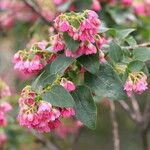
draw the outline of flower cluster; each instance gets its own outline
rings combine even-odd
[[[101,48],[103,44],[107,43],[106,42],[105,38],[99,34],[98,35],[98,30],[101,24],[97,14],[93,11],[89,10],[86,10],[81,13],[72,13],[74,12],[62,14],[57,17],[54,22],[55,22],[55,27],[60,33],[56,35],[51,38],[51,44],[53,48],[53,50],[58,51],[66,50],[65,51],[67,57],[72,57],[76,58],[82,55],[88,55],[97,53],[97,49],[95,45],[97,45],[98,48]],[[64,42],[66,34],[73,40],[77,43],[78,43],[78,46],[76,52],[74,52],[73,54],[72,49],[68,49]]]
[[[22,91],[21,96],[19,100],[20,111],[19,112],[18,119],[21,126],[23,126],[27,127],[31,129],[34,129],[39,132],[49,132],[57,128],[61,125],[61,118],[68,118],[75,115],[75,112],[73,108],[64,108],[56,107],[52,106],[49,102],[43,101],[39,94],[38,94],[32,90],[31,86],[26,86]]]
[[[128,93],[126,94],[130,97],[132,94],[132,92],[136,92],[135,93],[139,94],[143,93],[147,88],[148,90],[147,76],[142,72],[137,72],[133,73],[130,73],[127,80],[126,81],[125,85],[124,86],[124,90]]]
[[[55,54],[51,54],[51,53],[45,50],[46,46],[46,42],[43,41],[33,45],[31,49],[28,51],[29,50],[19,51],[14,55],[13,62],[15,64],[14,69],[18,70],[26,74],[38,73],[46,64],[54,60],[55,58]]]

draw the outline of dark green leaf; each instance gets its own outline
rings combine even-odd
[[[94,74],[98,72],[100,63],[99,64],[99,59],[98,54],[95,54],[91,55],[84,56],[86,55],[84,55],[78,58],[78,60],[85,68],[86,66],[86,69],[90,72]]]
[[[85,86],[78,86],[74,92],[72,94],[75,101],[76,116],[77,118],[78,119],[84,124],[88,127],[92,129],[94,129],[96,127],[96,123],[97,113],[96,104],[95,104],[93,99],[92,96],[91,92],[89,88]]]
[[[108,33],[109,35],[110,36],[115,37],[117,33],[117,32],[115,29],[111,28],[107,28],[103,27],[103,28],[100,27],[98,31],[98,33]]]
[[[134,31],[136,30],[134,29],[123,29],[125,30],[121,30],[117,31],[117,37],[123,39],[125,39],[128,35]]]
[[[130,35],[127,39],[126,37],[126,42],[133,48],[137,47],[137,43],[135,39],[131,36]]]
[[[121,48],[117,43],[113,42],[110,44],[109,51],[109,56],[116,62],[120,62],[123,58],[123,52]]]
[[[59,56],[56,60],[51,63],[50,69],[50,73],[53,74],[58,74],[62,75],[64,72],[69,66],[70,65],[74,62],[74,59],[73,58],[69,58],[64,55],[60,55],[62,56]]]
[[[81,11],[84,9],[82,8],[86,9],[90,9],[92,4],[92,0],[76,0],[75,3],[75,5],[77,9],[77,11]]]
[[[137,48],[135,49],[134,49],[133,53],[133,57],[136,59],[143,61],[147,61],[150,60],[150,48]]]
[[[69,36],[68,33],[64,32],[66,33],[63,34],[65,42],[67,49],[71,50],[74,54],[78,49],[79,48],[80,42],[78,41],[73,40],[72,37]]]
[[[73,99],[69,92],[65,90],[62,86],[58,85],[56,85],[52,87],[51,90],[48,91],[42,94],[42,99],[49,102],[54,106],[61,107],[73,107],[74,105],[75,104]]]
[[[141,61],[137,60],[130,62],[128,66],[128,69],[132,72],[138,72],[142,70],[145,65],[145,63]]]
[[[46,71],[45,71],[39,75],[32,84],[32,89],[35,91],[39,91],[44,88],[47,84],[49,84],[53,83],[56,78],[56,76],[54,75],[46,74]]]
[[[103,64],[105,65],[101,65],[99,70],[97,74],[95,75],[91,74],[87,72],[85,75],[85,82],[93,91],[96,95],[97,97],[104,98],[109,98],[115,100],[126,99],[126,94],[123,89],[123,85],[119,77],[113,69],[112,67],[107,64]]]

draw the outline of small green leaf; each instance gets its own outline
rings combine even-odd
[[[127,37],[129,38],[125,38],[127,39],[125,40],[133,49],[137,47],[137,43],[135,39],[131,36]]]
[[[90,72],[94,74],[98,72],[99,68],[100,65],[99,60],[98,54],[92,54],[94,55],[89,55],[85,56],[85,55],[82,56],[77,59],[85,68],[86,66],[86,69]]]
[[[72,19],[70,22],[72,26],[76,28],[77,29],[79,29],[80,25],[80,22],[76,19]]]
[[[133,61],[128,64],[128,69],[132,72],[138,72],[142,70],[144,68],[145,64],[144,62],[137,60]]]
[[[123,58],[123,52],[121,48],[118,44],[113,41],[110,45],[109,50],[109,56],[116,62],[120,62]]]
[[[74,62],[75,59],[64,56],[66,55],[62,55],[60,56],[56,59],[56,60],[51,63],[50,69],[50,73],[53,74],[58,74],[62,75],[69,66],[70,65]]]
[[[133,56],[136,60],[137,59],[141,61],[145,61],[143,62],[150,60],[150,48],[137,48],[133,50]]]
[[[46,71],[43,72],[36,78],[32,84],[32,89],[35,91],[41,91],[41,89],[42,89],[48,84],[49,84],[53,83],[56,78],[56,75],[54,75],[46,74]]]
[[[77,11],[81,11],[84,9],[82,8],[90,9],[92,4],[92,0],[76,0],[75,3],[75,5],[77,9]]]
[[[93,91],[96,95],[97,97],[104,98],[109,98],[113,100],[127,99],[126,94],[127,93],[125,93],[123,85],[119,77],[110,65],[106,64],[102,65],[101,65],[99,70],[97,74],[94,75],[87,72],[85,74],[85,84],[89,86]]]
[[[95,129],[96,125],[97,114],[97,110],[96,105],[92,97],[92,96],[91,92],[89,88],[85,86],[78,86],[74,92],[72,94],[75,101],[76,116],[83,124],[92,129]]]
[[[109,35],[110,36],[115,37],[117,33],[117,32],[115,29],[111,28],[107,28],[103,27],[103,28],[100,27],[98,31],[98,33],[108,33]]]
[[[66,33],[63,34],[66,46],[66,48],[70,50],[74,53],[78,50],[80,43],[80,42],[72,39],[68,34],[69,33],[64,32]]]
[[[117,37],[121,39],[125,39],[126,38],[134,31],[136,30],[134,29],[123,29],[125,30],[121,30],[117,31]]]
[[[50,90],[42,94],[42,99],[49,102],[54,106],[61,107],[73,107],[74,105],[75,104],[73,99],[70,93],[63,88],[62,86],[58,85],[54,85]]]

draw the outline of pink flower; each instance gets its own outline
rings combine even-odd
[[[53,36],[51,41],[52,47],[53,50],[57,52],[60,51],[62,51],[65,47],[65,45],[62,35],[58,34]]]
[[[99,60],[101,64],[105,63],[106,61],[104,52],[101,50],[99,50]]]
[[[144,93],[142,92],[146,90],[147,89],[148,89],[147,77],[145,76],[143,76],[137,83],[136,85],[135,92],[139,94]]]
[[[37,73],[48,63],[49,63],[53,55],[50,54],[52,53],[40,53],[40,54],[37,52],[33,52],[35,51],[31,49],[30,51],[25,51],[27,50],[17,52],[14,56],[13,61],[14,65],[14,69],[22,72],[25,74],[30,74]],[[41,51],[44,47],[44,50],[46,45],[44,43],[40,43]],[[46,58],[45,56],[46,54]]]
[[[145,11],[144,6],[143,4],[138,4],[134,6],[134,11],[136,15],[145,15]]]
[[[0,105],[0,110],[1,110],[5,113],[6,113],[12,110],[12,106],[7,102],[2,102]]]
[[[46,45],[47,45],[46,41],[40,41],[42,42],[38,42],[38,46],[41,50],[45,50],[46,49]]]
[[[132,94],[133,86],[133,82],[131,81],[126,81],[126,82],[124,86],[124,90],[128,93],[126,94],[130,97]]]
[[[66,54],[65,52],[66,56],[67,57],[71,57],[72,55],[72,51],[70,50],[66,50]]]
[[[59,84],[62,85],[67,91],[71,92],[75,90],[75,86],[74,83],[65,79],[62,79],[61,83]]]
[[[7,124],[6,116],[4,112],[1,110],[0,111],[0,126],[6,126]]]
[[[125,6],[131,6],[132,4],[132,0],[121,0],[121,3]]]
[[[21,126],[25,126],[25,127],[33,129],[39,132],[49,132],[53,130],[61,125],[61,123],[60,119],[62,118],[66,118],[70,117],[74,115],[74,110],[71,108],[61,108],[52,106],[51,104],[45,101],[42,101],[42,99],[39,99],[41,97],[37,93],[33,92],[30,86],[26,86],[22,91],[21,96],[19,100],[19,104],[20,108],[18,116],[18,120]],[[38,100],[37,102],[36,97],[40,97],[38,98]]]
[[[65,118],[70,118],[70,117],[75,115],[75,110],[72,108],[65,108],[61,110],[61,116]]]
[[[126,91],[128,96],[130,97],[132,94],[132,92],[134,92],[138,94],[142,94],[147,88],[148,90],[147,76],[142,72],[138,72],[140,73],[130,73],[128,78],[124,86],[124,90]]]
[[[99,1],[97,0],[92,0],[93,4],[92,2],[92,9],[95,11],[100,11],[102,9]]]
[[[64,0],[53,0],[56,5],[58,5],[62,4]]]
[[[70,24],[66,21],[62,21],[59,25],[60,31],[65,32],[69,30],[70,26]]]

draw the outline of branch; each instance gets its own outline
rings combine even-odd
[[[118,125],[115,113],[115,106],[113,101],[110,101],[110,114],[112,121],[112,128],[113,132],[112,130],[113,136],[114,146],[114,150],[120,150],[120,141],[119,136]]]
[[[150,47],[150,42],[146,42],[144,43],[138,44],[135,48],[142,47],[140,48]],[[134,48],[132,46],[126,46],[121,48],[126,48],[132,51]]]
[[[143,121],[144,123],[143,130],[148,130],[150,123],[150,91],[148,91],[146,105],[145,103],[145,107],[143,115]]]
[[[142,115],[141,114],[139,105],[136,99],[135,100],[135,96],[132,94],[130,98],[130,99],[132,106],[134,112],[136,116],[137,121],[141,126],[142,121],[143,123],[142,119]]]
[[[40,142],[44,144],[45,146],[46,144],[46,147],[50,150],[61,150],[59,148],[52,143],[47,139],[44,137],[45,136],[33,130],[30,130],[31,133],[39,140],[40,140]]]
[[[137,121],[135,113],[134,114],[133,110],[131,110],[128,104],[123,100],[119,100],[118,102],[122,108],[126,111],[129,117],[136,123],[137,123]]]
[[[52,23],[47,20],[42,14],[41,11],[35,3],[31,0],[23,0],[26,5],[30,8],[31,8],[31,10],[37,14],[47,25],[52,25]]]

